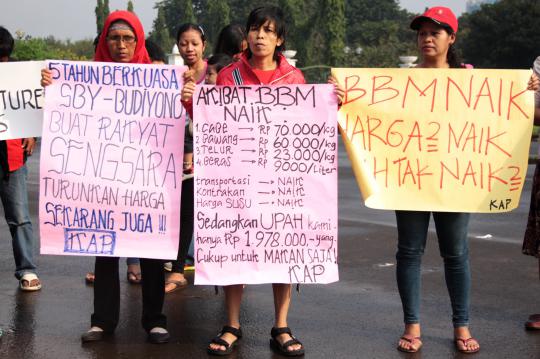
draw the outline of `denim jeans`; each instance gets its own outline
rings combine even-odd
[[[438,212],[433,212],[434,219],[438,238],[440,254],[444,261],[445,279],[451,302],[453,315],[452,320],[454,327],[469,326],[470,272],[468,250],[468,238],[467,233],[470,214],[466,213]],[[421,283],[421,262],[426,243],[428,229],[431,212],[409,211],[396,211],[398,234],[397,266],[396,270],[398,287],[403,307],[405,324],[419,323]]]
[[[11,233],[13,251],[16,267],[15,276],[18,280],[26,273],[35,273],[36,266],[33,261],[33,247],[34,241],[32,225],[30,220],[28,204],[27,186],[26,185],[28,171],[25,164],[17,170],[6,175],[0,166],[0,198],[4,207],[5,217]]]
[[[140,263],[139,258],[126,258],[126,264],[129,265],[139,265]]]

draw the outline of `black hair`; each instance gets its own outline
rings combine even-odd
[[[182,34],[185,32],[192,30],[199,32],[201,39],[203,43],[206,43],[206,38],[205,33],[202,27],[199,25],[191,23],[185,23],[181,25],[180,26],[177,31],[176,42],[178,43]]]
[[[464,66],[463,65],[458,55],[456,50],[453,45],[450,45],[447,55],[447,61],[449,65],[450,68],[461,68]]]
[[[145,42],[145,46],[151,60],[154,61],[160,61],[166,63],[165,54],[161,47],[156,43],[150,39],[146,39]]]
[[[462,68],[463,66],[458,54],[454,46],[454,44],[450,44],[450,45],[447,52],[447,64],[448,62],[450,68]],[[453,29],[448,25],[443,23],[439,23],[433,22],[434,23],[444,30],[449,35],[455,35],[455,33]],[[417,33],[418,35],[418,30]]]
[[[246,34],[243,29],[241,25],[235,24],[230,24],[221,29],[218,38],[214,51],[215,54],[226,54],[232,57],[242,51],[242,42],[246,40]]]
[[[282,44],[280,46],[276,47],[276,51],[274,55],[274,59],[277,59],[278,53],[285,50],[286,29],[286,25],[283,12],[279,7],[271,6],[263,6],[252,10],[248,17],[246,25],[246,33],[249,33],[250,29],[258,29],[262,26],[269,21],[274,25],[276,34],[278,38],[282,40]]]
[[[215,66],[216,72],[219,73],[219,71],[233,62],[233,61],[232,57],[227,54],[223,53],[220,53],[213,55],[208,59],[207,64],[210,65]]]
[[[14,48],[14,40],[10,32],[5,28],[1,26],[0,27],[0,57],[9,57],[11,54]]]
[[[101,31],[95,38],[93,41],[94,51],[95,53],[97,50],[97,49],[99,42],[101,34]]]
[[[450,68],[461,68],[463,67],[456,50],[454,46],[454,44],[450,44],[450,45],[447,52],[447,64],[448,62]],[[441,26],[448,34],[449,35],[455,35],[454,31],[450,26],[445,24],[441,24]]]

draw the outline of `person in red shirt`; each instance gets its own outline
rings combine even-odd
[[[258,7],[249,14],[246,27],[248,47],[240,56],[239,60],[226,67],[219,72],[216,85],[265,85],[304,84],[305,80],[302,72],[287,62],[281,51],[284,47],[285,37],[285,23],[282,12],[278,7]],[[287,319],[291,298],[291,284],[273,283],[273,288],[275,311],[275,319],[274,326],[271,331],[271,348],[280,354],[287,356],[299,356],[304,355],[304,347],[300,341],[293,336],[288,326]],[[235,346],[242,336],[242,332],[240,328],[240,309],[244,285],[238,284],[224,287],[226,307],[228,320],[226,324],[218,335],[212,340],[207,349],[208,353],[212,355],[226,355],[232,352]],[[182,92],[182,98],[188,112],[192,113],[192,99],[195,88],[195,79],[187,79]]]
[[[36,273],[36,267],[33,260],[33,252],[34,238],[32,224],[30,220],[26,182],[28,172],[26,165],[27,156],[32,155],[36,140],[32,138],[14,139],[0,141],[0,198],[4,207],[5,217],[10,229],[16,267],[15,276],[19,281],[19,286],[22,291],[36,291],[41,289],[41,283]],[[14,39],[7,29],[0,27],[0,62],[8,62],[14,47]]]

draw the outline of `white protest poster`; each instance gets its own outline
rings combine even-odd
[[[10,62],[0,63],[0,140],[41,136],[43,113],[43,89],[40,84],[41,77],[40,72],[45,63],[41,61],[32,61],[28,62]]]

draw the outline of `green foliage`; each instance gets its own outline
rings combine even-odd
[[[93,48],[92,40],[82,40],[74,42],[68,41],[64,42],[54,39],[54,37],[42,38],[33,38],[27,37],[23,39],[16,40],[14,51],[12,57],[20,61],[41,60],[49,59],[68,60],[89,60],[93,58],[94,49]]]
[[[345,55],[344,48],[345,50],[345,22],[344,9],[345,7],[344,0],[325,0],[323,9],[323,22],[326,26],[325,33],[326,43],[328,46],[327,63],[332,66],[338,66],[343,63]]]
[[[104,23],[106,19],[110,12],[109,7],[109,0],[97,0],[97,4],[95,8],[95,9],[97,32],[98,35],[103,31]]]
[[[101,0],[97,0],[97,4],[95,8],[96,24],[97,30],[96,30],[98,35],[102,32],[104,24],[103,9],[103,1]]]
[[[304,0],[252,0],[247,7],[244,0],[162,0],[155,6],[163,12],[164,21],[170,37],[174,37],[177,27],[184,22],[201,22],[206,31],[210,42],[215,41],[221,28],[230,22],[244,25],[251,10],[257,7],[275,5],[283,9],[288,30],[286,38],[286,48],[297,50],[298,65],[302,67],[317,65],[378,67],[383,66],[396,67],[399,61],[398,55],[415,55],[415,32],[409,29],[409,23],[413,15],[401,9],[397,0]],[[311,67],[306,77],[312,79],[318,79],[328,74],[324,67]],[[155,20],[152,35],[156,34],[162,23]],[[357,48],[363,49],[360,55],[355,52]],[[352,50],[348,53],[344,52],[346,47]]]
[[[457,45],[460,49],[466,62],[471,63],[476,67],[489,68],[529,68],[534,60],[539,54],[540,33],[538,29],[538,20],[540,16],[540,2],[531,0],[502,0],[493,4],[484,4],[479,11],[461,16],[459,20],[460,26]]]
[[[190,0],[163,0],[155,4],[157,8],[163,8],[163,13],[167,27],[169,31],[170,36],[174,38],[176,35],[177,28],[184,23],[192,23],[196,22],[194,11],[194,3]]]
[[[172,38],[166,23],[165,15],[165,11],[162,7],[158,7],[158,13],[153,25],[153,29],[149,36],[153,41],[157,44],[167,53],[172,49],[174,43],[174,39]]]
[[[130,0],[129,0],[127,6],[127,11],[134,13],[134,6],[132,1]]]
[[[208,2],[207,15],[202,18],[201,24],[206,33],[206,37],[208,40],[207,48],[207,52],[211,53],[221,29],[230,23],[230,8],[226,0],[216,0]]]

